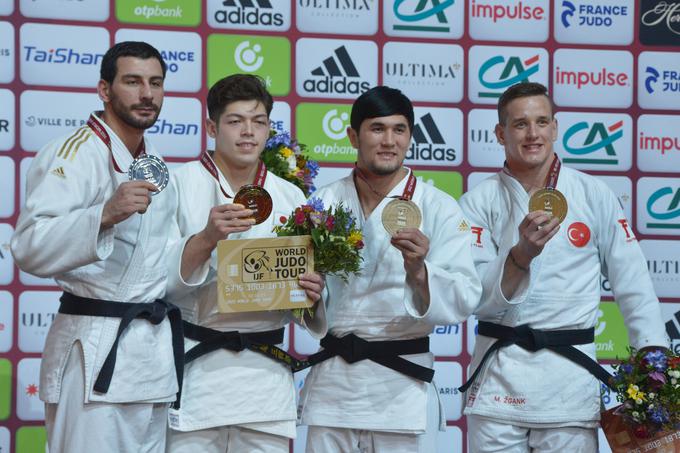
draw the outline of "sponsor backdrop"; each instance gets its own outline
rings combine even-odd
[[[35,152],[49,140],[83,124],[91,111],[101,106],[94,90],[103,53],[114,42],[131,39],[148,41],[160,49],[168,63],[165,104],[157,124],[147,132],[172,166],[195,158],[210,143],[203,126],[205,111],[204,99],[211,84],[228,73],[241,72],[262,75],[277,101],[271,124],[277,130],[291,130],[322,165],[317,187],[348,174],[357,155],[345,135],[352,99],[373,85],[385,84],[402,89],[416,104],[416,123],[407,161],[424,184],[433,184],[456,197],[502,166],[504,153],[493,135],[497,97],[507,86],[524,80],[546,83],[555,99],[560,132],[555,148],[565,164],[600,176],[617,194],[628,218],[620,224],[634,241],[636,236],[646,254],[674,349],[680,349],[680,23],[680,3],[654,0],[393,0],[0,0],[0,452],[44,452],[43,406],[38,399],[38,373],[45,336],[56,311],[59,292],[52,281],[25,274],[14,266],[8,245],[24,196],[25,174]],[[437,357],[436,378],[446,410],[447,430],[442,434],[438,452],[467,452],[466,425],[457,388],[466,376],[477,324],[472,320],[460,326],[437,326],[432,333],[432,348]],[[597,351],[605,363],[625,354],[628,337],[607,280],[603,279]],[[290,329],[286,347],[296,354],[313,353],[318,345],[297,328]],[[301,452],[306,430],[302,427],[291,451]],[[606,404],[614,404],[615,398],[606,394]]]

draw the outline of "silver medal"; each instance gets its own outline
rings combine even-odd
[[[151,195],[155,195],[159,193],[167,186],[169,179],[169,172],[165,163],[158,157],[151,155],[144,155],[134,160],[130,166],[128,174],[130,180],[140,180],[147,181],[155,185],[159,189],[155,192],[152,192]]]

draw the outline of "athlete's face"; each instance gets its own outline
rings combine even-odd
[[[377,175],[386,175],[393,174],[401,168],[411,140],[411,131],[406,117],[402,115],[389,116],[365,119],[361,124],[358,131],[348,127],[347,133],[352,144],[358,151],[357,164],[360,169],[369,171]]]

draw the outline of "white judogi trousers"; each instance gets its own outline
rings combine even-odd
[[[169,430],[168,439],[168,451],[174,453],[289,453],[289,446],[290,440],[286,437],[252,430],[238,426],[224,426],[220,427],[185,432],[173,430]]]

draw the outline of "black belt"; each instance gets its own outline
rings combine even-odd
[[[322,351],[309,356],[307,360],[301,362],[301,366],[296,371],[312,366],[338,355],[350,364],[367,359],[408,376],[426,382],[432,382],[435,370],[413,363],[399,356],[429,352],[429,337],[424,337],[408,340],[380,341],[367,341],[353,334],[349,334],[339,338],[328,334],[321,341]]]
[[[179,391],[176,405],[179,405],[179,392],[182,386],[183,376],[183,354],[184,350],[181,317],[180,309],[174,305],[159,299],[149,303],[126,303],[95,299],[78,296],[64,291],[60,299],[59,313],[74,315],[109,317],[122,318],[120,323],[115,340],[106,358],[93,387],[98,393],[107,393],[111,382],[116,362],[118,343],[122,333],[126,329],[133,319],[145,319],[155,325],[159,324],[167,317],[171,325],[174,361]]]
[[[594,328],[569,330],[559,330],[551,331],[534,329],[526,325],[512,327],[481,321],[478,326],[478,334],[497,339],[486,352],[482,358],[480,363],[468,381],[457,390],[464,392],[471,386],[484,364],[493,353],[501,348],[515,344],[529,351],[535,352],[542,349],[548,349],[572,361],[584,368],[606,385],[611,388],[610,380],[612,376],[594,360],[572,345],[590,344],[594,342]]]

